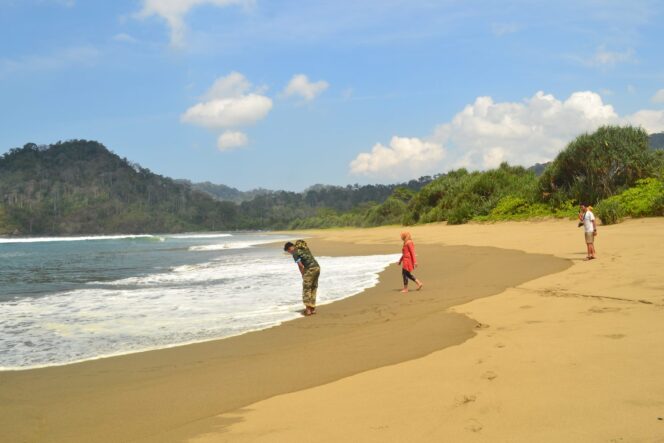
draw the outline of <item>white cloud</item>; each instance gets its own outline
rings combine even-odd
[[[268,113],[272,106],[272,100],[267,97],[255,94],[238,97],[239,98],[220,99],[216,99],[196,104],[190,108],[183,114],[181,118],[184,123],[189,123],[212,128],[221,128],[243,126],[251,124],[264,118]]]
[[[369,153],[361,153],[351,164],[351,172],[394,178],[395,171],[415,165],[409,178],[413,178],[422,172],[435,173],[461,167],[472,169],[485,169],[494,168],[504,161],[514,165],[529,166],[551,160],[571,141],[579,135],[592,132],[602,125],[628,125],[641,126],[649,133],[664,131],[664,110],[641,110],[633,114],[620,116],[611,105],[604,103],[600,95],[591,91],[574,92],[566,100],[560,100],[553,96],[540,91],[532,97],[519,102],[494,102],[491,97],[479,97],[454,116],[451,120],[436,127],[430,140],[428,149],[423,149],[424,143],[419,139],[393,137],[390,149],[379,144]],[[439,153],[445,153],[445,164],[439,161],[444,157]]]
[[[389,148],[379,143],[374,146],[370,153],[360,153],[350,164],[351,173],[361,175],[388,177],[394,179],[408,179],[434,172],[436,164],[445,157],[445,152],[439,144],[415,138],[394,137],[391,139]]]
[[[287,97],[292,96],[299,96],[305,99],[306,101],[310,101],[314,99],[329,87],[329,84],[325,81],[310,82],[307,76],[303,74],[297,74],[299,75],[294,75],[283,92],[283,95]]]
[[[254,89],[251,83],[241,74],[237,72],[233,72],[226,76],[218,78],[204,95],[202,101],[192,106],[181,115],[181,122],[198,125],[217,131],[221,129],[234,128],[253,124],[266,117],[272,107],[272,100],[261,93],[262,88]],[[217,137],[217,148],[221,151],[226,151],[244,146],[249,142],[246,133],[232,130],[226,130]]]
[[[654,103],[664,103],[664,89],[659,89],[653,96],[650,100]]]
[[[203,101],[189,108],[181,117],[181,122],[199,125],[213,129],[220,128],[227,128],[250,125],[264,118],[272,108],[272,99],[256,92],[247,93],[251,88],[251,83],[241,74],[234,72],[227,76],[217,79],[205,96]]]
[[[217,148],[221,151],[225,151],[234,149],[240,147],[245,146],[248,142],[248,137],[244,133],[237,131],[226,131],[220,135],[217,140]]]
[[[221,77],[215,81],[213,85],[204,96],[205,98],[210,99],[236,98],[240,97],[250,90],[252,85],[242,74],[235,71],[225,77]]]
[[[143,0],[143,8],[135,16],[138,18],[146,18],[152,16],[159,16],[167,22],[171,32],[171,44],[174,46],[182,46],[184,43],[184,37],[186,29],[184,18],[191,9],[197,6],[206,5],[221,7],[231,6],[232,5],[249,6],[253,4],[253,0]]]
[[[641,110],[624,118],[624,122],[630,124],[643,127],[649,134],[661,132],[664,132],[664,111],[648,110]]]
[[[495,103],[491,97],[479,97],[472,105],[468,105],[448,123],[442,124],[435,129],[434,138],[455,153],[452,166],[484,169],[495,167],[503,160],[513,164],[530,165],[552,159],[572,139],[582,133],[592,131],[604,124],[622,123],[612,106],[603,103],[602,99],[598,94],[588,91],[574,93],[564,101],[557,100],[554,96],[540,91],[532,97],[521,102],[511,102]]]

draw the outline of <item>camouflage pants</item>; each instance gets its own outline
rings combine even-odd
[[[312,267],[305,270],[303,276],[303,302],[305,306],[315,308],[316,306],[316,296],[318,285],[318,281],[320,274],[320,267]]]

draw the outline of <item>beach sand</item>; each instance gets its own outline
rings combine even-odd
[[[143,441],[147,442],[290,441],[664,441],[664,308],[664,218],[631,221],[600,229],[597,244],[599,259],[586,263],[582,234],[570,220],[454,226],[430,225],[411,228],[421,265],[415,274],[426,283],[423,291],[400,294],[400,269],[394,265],[381,274],[381,283],[359,295],[320,308],[318,315],[289,322],[277,327],[228,339],[53,368],[0,373],[0,425],[5,441]],[[370,229],[317,231],[309,242],[316,255],[358,255],[400,251],[399,226]]]
[[[571,261],[574,265],[562,272],[544,276],[510,288],[498,295],[480,299],[452,308],[452,312],[462,313],[482,323],[477,335],[468,341],[417,359],[355,375],[326,385],[265,400],[221,417],[232,424],[190,440],[197,443],[222,441],[368,441],[539,442],[664,442],[664,247],[664,218],[631,220],[618,225],[600,227],[596,243],[599,259],[587,262],[581,232],[575,231],[574,222],[560,221],[453,226],[431,225],[410,229],[417,244],[486,245],[554,255]],[[373,230],[322,233],[330,241],[381,242],[393,237],[400,229],[381,228]],[[307,411],[306,420],[292,411]],[[446,263],[440,262],[440,273],[446,273]]]

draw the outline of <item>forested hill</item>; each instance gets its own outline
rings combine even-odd
[[[660,132],[662,133],[651,134],[649,137],[649,146],[653,149],[660,150],[664,150],[664,132]]]
[[[11,150],[0,158],[0,234],[43,235],[168,232],[208,229],[230,229],[236,227],[236,206],[231,203],[218,202],[207,195],[170,179],[153,173],[116,155],[97,142],[76,140],[46,146],[31,144]]]
[[[248,191],[241,191],[235,188],[221,184],[215,184],[210,182],[194,183],[188,180],[183,179],[179,179],[175,182],[184,184],[197,190],[205,193],[220,201],[229,201],[239,203],[251,200],[260,195],[272,194],[274,191],[260,188]]]
[[[208,230],[255,229],[285,229],[296,225],[299,220],[342,212],[363,211],[386,200],[399,186],[415,192],[431,181],[432,177],[424,177],[400,185],[332,186],[314,185],[302,193],[262,190],[243,192],[223,185],[193,184],[185,180],[175,180],[158,175],[111,152],[98,142],[75,140],[44,146],[30,144],[11,150],[0,158],[0,235],[55,235],[133,233],[161,233]]]

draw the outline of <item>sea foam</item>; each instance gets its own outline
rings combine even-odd
[[[22,298],[0,304],[0,370],[15,370],[64,364],[227,337],[277,325],[284,321],[298,317],[301,307],[301,277],[291,258],[272,249],[259,250],[245,249],[227,253],[205,263],[177,266],[166,272],[130,277],[108,282],[95,282],[88,288],[52,294],[37,298]],[[318,257],[322,269],[318,295],[319,304],[329,303],[356,294],[377,283],[379,272],[397,259],[397,254],[354,257]]]

